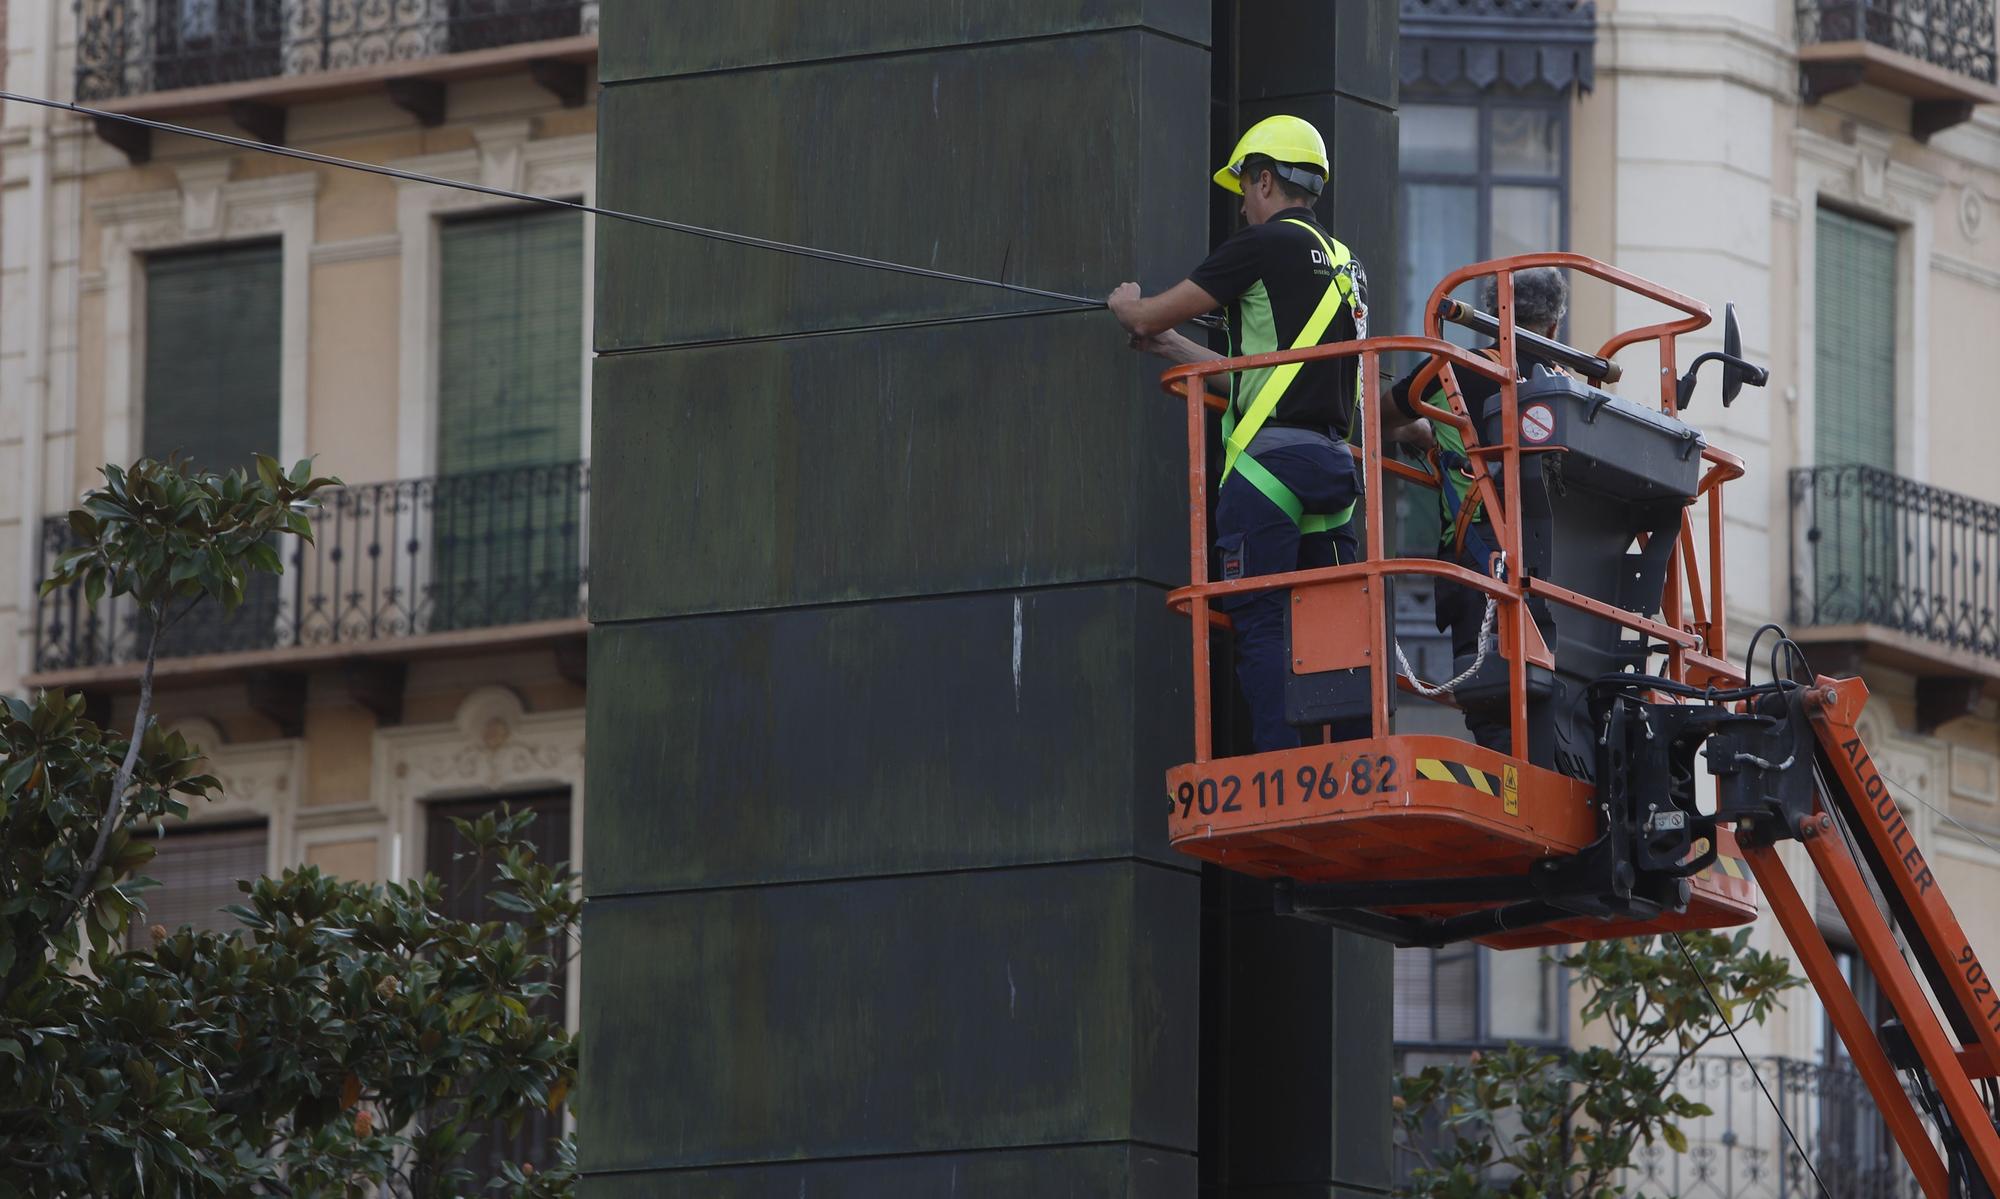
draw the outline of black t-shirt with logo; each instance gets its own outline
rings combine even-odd
[[[1190,274],[1191,281],[1227,306],[1231,357],[1290,349],[1333,283],[1335,270],[1326,253],[1330,247],[1337,253],[1341,245],[1324,232],[1308,207],[1288,208],[1233,235]],[[1310,429],[1344,440],[1351,426],[1359,367],[1359,358],[1305,363],[1286,390],[1267,424]],[[1365,276],[1358,261],[1351,265],[1354,291],[1317,342],[1329,344],[1357,338],[1356,308],[1366,313]],[[1234,375],[1234,391],[1240,415],[1256,396],[1271,368]]]

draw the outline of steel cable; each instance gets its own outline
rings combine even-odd
[[[82,105],[0,89],[0,101],[12,101],[211,142],[233,148],[416,183],[450,188],[524,203],[571,210],[716,241],[871,270],[996,289],[1037,298],[1062,301],[1084,309],[1107,307],[1105,300],[1002,281],[944,271],[602,207],[598,205],[437,176],[270,143]],[[1200,317],[1194,323],[1217,328],[1221,323],[1214,317]]]

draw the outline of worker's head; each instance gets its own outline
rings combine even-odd
[[[1557,267],[1534,267],[1516,271],[1512,275],[1515,325],[1519,328],[1545,336],[1553,337],[1566,312],[1567,290],[1563,272]],[[1498,277],[1489,277],[1484,284],[1482,304],[1486,311],[1497,313]]]
[[[1212,176],[1217,185],[1243,197],[1242,213],[1251,224],[1263,223],[1281,210],[1311,204],[1323,190],[1331,170],[1322,138],[1311,124],[1299,118],[1280,115],[1261,120],[1242,135],[1227,163]]]

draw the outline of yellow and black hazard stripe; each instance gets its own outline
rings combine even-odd
[[[1496,775],[1467,764],[1445,759],[1417,758],[1415,764],[1417,774],[1424,779],[1469,787],[1488,797],[1500,798],[1504,812],[1509,816],[1519,815],[1518,776],[1514,766],[1506,766],[1504,775]]]
[[[1719,855],[1711,869],[1731,878],[1748,881],[1751,877],[1746,862],[1742,859],[1726,855]]]

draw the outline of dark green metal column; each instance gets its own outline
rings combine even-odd
[[[606,221],[598,226],[591,661],[582,1151],[589,1196],[1193,1196],[1198,1182],[1201,876],[1164,845],[1162,770],[1188,753],[1187,631],[1161,600],[1186,575],[1181,416],[1103,312],[1045,312],[1037,300],[787,258]],[[764,0],[698,6],[622,0],[603,9],[600,202],[791,241],[1096,296],[1126,277],[1163,288],[1206,251],[1211,14],[1209,0],[1015,0],[1002,4]]]
[[[1203,888],[1201,1190],[1205,1196],[1265,1199],[1355,1199],[1384,1192],[1391,1184],[1392,951],[1386,944],[1273,916],[1269,885],[1210,867]],[[1332,184],[1316,208],[1327,228],[1356,254],[1368,272],[1374,333],[1395,332],[1378,319],[1397,311],[1391,292],[1401,268],[1397,205],[1397,4],[1319,0],[1219,0],[1214,12],[1215,140],[1222,146],[1255,120],[1280,112],[1303,116],[1323,131],[1333,163]],[[1216,206],[1215,236],[1240,223],[1232,197]]]

